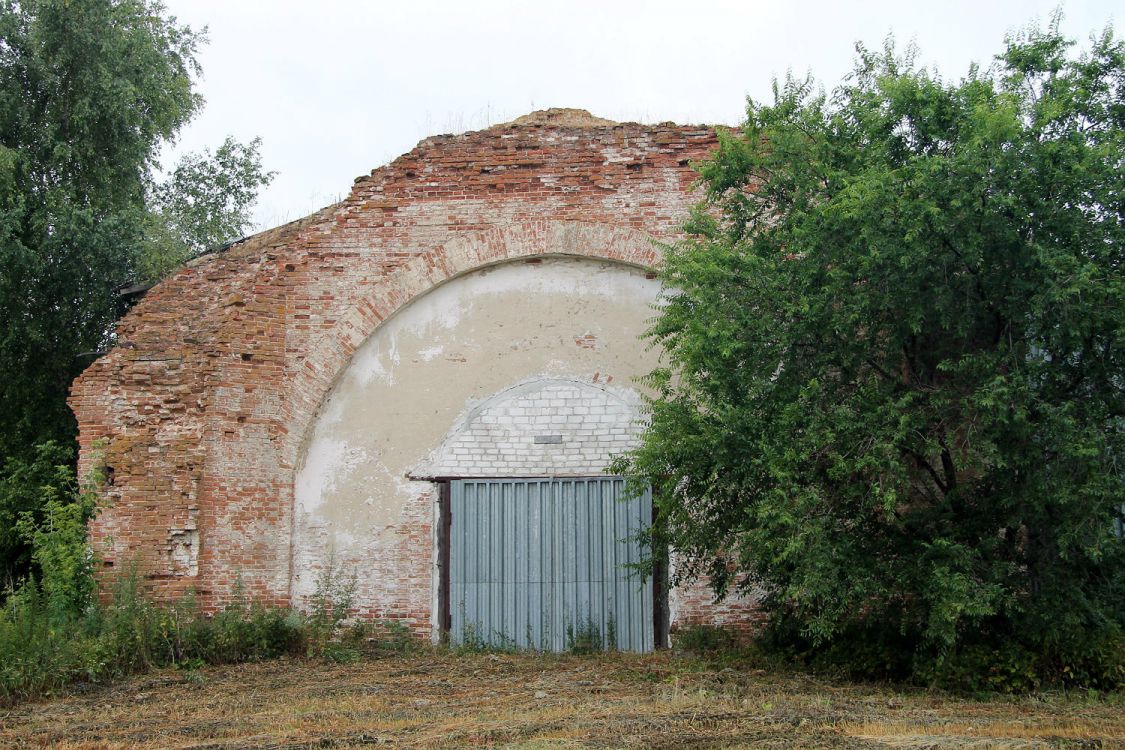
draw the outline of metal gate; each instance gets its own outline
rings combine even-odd
[[[652,510],[651,493],[625,500],[623,478],[582,478],[578,479],[468,479],[451,481],[448,573],[450,638],[453,643],[559,651],[581,648],[649,652],[654,646],[653,582],[630,567],[642,560],[641,533],[649,528]]]

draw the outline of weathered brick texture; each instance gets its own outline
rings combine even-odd
[[[136,562],[159,593],[171,596],[192,587],[208,609],[224,605],[238,580],[246,593],[279,603],[290,602],[294,475],[309,426],[338,373],[381,322],[422,293],[461,273],[514,258],[560,254],[583,255],[651,267],[660,263],[656,240],[670,240],[694,200],[692,161],[704,158],[717,142],[711,128],[673,125],[604,124],[574,114],[553,123],[548,118],[461,135],[432,137],[390,164],[356,180],[348,198],[299,221],[260,234],[197,260],[154,288],[118,325],[116,347],[89,367],[72,385],[71,405],[79,420],[82,471],[102,459],[113,477],[91,534],[108,567]],[[421,632],[429,632],[432,497],[423,497],[393,529],[397,540],[367,574],[401,578],[396,599],[371,616],[397,616]]]

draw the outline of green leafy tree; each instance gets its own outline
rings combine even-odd
[[[1114,530],[1125,494],[1125,52],[1108,31],[1077,55],[1056,24],[1011,38],[994,66],[951,83],[887,48],[876,54],[861,48],[855,72],[828,96],[801,79],[776,85],[772,104],[750,101],[742,132],[722,133],[715,157],[699,167],[707,197],[687,225],[688,240],[668,249],[664,277],[670,298],[649,335],[668,353],[670,366],[650,376],[657,393],[643,445],[617,467],[655,487],[662,518],[656,534],[681,554],[680,577],[707,574],[720,594],[732,587],[764,589],[772,642],[812,658],[846,664],[855,671],[968,681],[1011,667],[1009,686],[1026,687],[1048,677],[1107,684],[1125,684],[1125,545]]]
[[[55,473],[45,461],[73,454],[75,424],[65,400],[71,382],[95,353],[111,342],[113,321],[123,311],[116,291],[127,284],[156,280],[208,244],[239,236],[246,227],[253,194],[270,179],[258,166],[258,141],[243,145],[229,139],[215,153],[185,157],[163,184],[154,181],[160,151],[199,109],[203,100],[192,90],[198,70],[195,53],[204,36],[166,16],[162,4],[153,0],[0,0],[0,314],[5,322],[0,331],[0,578],[26,574],[30,551],[25,538],[14,531],[10,522],[26,511],[43,521],[45,504],[58,485]]]
[[[75,477],[72,468],[75,453],[71,447],[52,441],[36,445],[31,458],[10,457],[0,472],[0,591],[13,590],[21,576],[30,569],[32,558],[31,540],[18,526],[19,520],[40,515],[48,500],[72,493]]]
[[[162,143],[170,139],[202,103],[191,87],[200,35],[162,16],[160,4],[140,0],[8,0],[0,4],[0,274],[0,311],[6,323],[0,341],[0,456],[25,455],[32,444],[73,435],[73,420],[65,404],[65,393],[79,366],[74,356],[104,345],[116,312],[115,289],[131,277],[146,215],[145,188]]]
[[[52,622],[65,622],[83,613],[92,602],[96,586],[93,569],[93,557],[86,539],[87,523],[95,514],[97,497],[92,487],[80,488],[68,466],[56,466],[52,482],[44,487],[41,512],[28,511],[22,514],[16,525],[17,530],[28,540],[41,573],[39,584],[46,601],[49,618]]]
[[[240,238],[252,224],[251,210],[257,199],[259,190],[270,183],[275,173],[262,170],[260,153],[261,139],[257,137],[245,145],[228,136],[213,154],[207,149],[201,154],[187,154],[180,159],[166,179],[150,191],[150,221],[145,234],[145,247],[138,270],[139,279],[158,280],[189,259],[231,240]]]

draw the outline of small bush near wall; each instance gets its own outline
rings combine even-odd
[[[728,631],[710,624],[693,624],[676,630],[672,635],[672,646],[675,651],[703,655],[732,650],[736,644],[736,638]]]
[[[50,598],[34,578],[19,587],[0,610],[0,705],[49,694],[72,683],[105,681],[159,667],[177,665],[191,670],[203,665],[256,661],[288,655],[321,658],[336,662],[356,661],[362,654],[407,651],[413,642],[402,626],[363,623],[346,629],[339,614],[323,619],[291,609],[266,606],[254,601],[238,600],[216,615],[203,615],[191,593],[168,606],[156,604],[140,590],[141,577],[133,570],[121,576],[114,584],[108,602],[95,604],[61,618],[52,613]],[[323,591],[327,608],[338,613],[335,589]]]
[[[45,518],[38,522],[28,517],[21,521],[21,531],[32,547],[39,573],[10,589],[0,612],[0,704],[49,694],[74,682],[107,680],[161,666],[177,665],[187,667],[268,659],[284,655],[306,655],[346,661],[356,634],[340,639],[355,582],[330,569],[318,581],[316,600],[309,615],[291,609],[266,606],[237,596],[227,608],[213,615],[204,615],[191,593],[168,605],[157,604],[142,591],[142,577],[134,566],[113,580],[107,601],[98,601],[93,570],[94,559],[86,543],[86,524],[95,512],[92,493],[76,487],[66,493],[51,489],[45,499]]]

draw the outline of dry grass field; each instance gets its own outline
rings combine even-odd
[[[667,653],[650,655],[542,656],[523,654],[458,654],[428,651],[340,665],[294,659],[185,672],[171,669],[107,686],[90,686],[65,697],[0,709],[0,746],[107,750],[111,748],[347,748],[357,747],[666,748],[1063,748],[1125,748],[1125,698],[1052,694],[986,701],[953,698],[943,693],[834,682],[803,675],[722,666]]]

